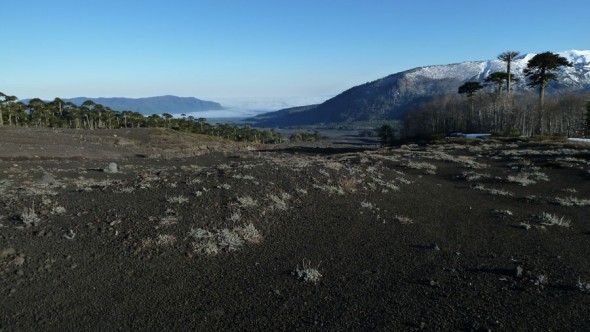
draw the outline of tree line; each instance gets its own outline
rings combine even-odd
[[[165,113],[161,115],[156,114],[145,116],[139,112],[125,111],[117,111],[88,99],[79,106],[71,102],[66,102],[59,98],[47,102],[37,98],[31,99],[26,105],[15,96],[11,96],[0,92],[0,126],[17,126],[59,128],[90,129],[88,130],[103,129],[132,128],[149,127],[153,128],[158,127],[168,128],[216,137],[233,141],[259,143],[278,143],[288,140],[273,130],[259,130],[247,126],[243,127],[224,124],[218,124],[214,125],[207,122],[205,118],[197,118],[183,114],[178,118],[174,118],[171,114]]]
[[[529,60],[523,72],[529,88],[538,89],[536,94],[531,91],[517,94],[511,94],[512,85],[517,80],[511,68],[512,61],[521,53],[517,51],[508,51],[500,54],[497,58],[506,64],[506,71],[492,73],[482,82],[474,81],[466,82],[457,88],[458,95],[447,95],[431,99],[406,114],[401,123],[401,135],[405,137],[424,136],[456,132],[483,132],[517,136],[549,135],[570,137],[577,136],[590,137],[590,102],[587,95],[580,93],[565,93],[545,98],[545,91],[549,82],[559,80],[557,73],[560,68],[573,66],[567,59],[551,52],[537,54]],[[483,92],[483,88],[490,85],[494,87],[493,92]]]

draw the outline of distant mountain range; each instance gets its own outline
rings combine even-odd
[[[457,94],[458,87],[468,81],[483,82],[488,75],[497,71],[505,71],[505,63],[498,60],[474,61],[453,64],[421,67],[401,72],[349,89],[334,97],[320,104],[286,109],[262,114],[246,120],[256,126],[277,127],[358,121],[373,121],[398,119],[418,104],[437,96],[452,94]],[[559,82],[551,82],[547,89],[547,93],[582,91],[590,90],[590,51],[577,51],[576,50],[557,53],[573,63],[573,67],[564,67],[559,71]],[[526,85],[527,81],[522,72],[528,62],[535,54],[524,54],[512,61],[512,73],[520,80],[512,86],[515,93],[531,90]],[[496,89],[492,86],[488,89]]]
[[[140,113],[145,115],[169,113],[170,114],[179,114],[203,111],[218,110],[224,110],[223,106],[216,102],[202,100],[192,97],[180,97],[168,95],[164,96],[141,98],[122,98],[118,97],[112,98],[93,98],[81,97],[66,99],[62,99],[66,102],[71,102],[77,105],[81,105],[84,101],[89,100],[118,111],[131,111]]]

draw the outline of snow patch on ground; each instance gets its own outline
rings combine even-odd
[[[474,133],[470,134],[458,133],[453,133],[452,136],[455,137],[475,138],[480,138],[491,137],[492,135],[488,133]]]
[[[590,143],[590,138],[568,138],[568,140],[577,142],[581,142]]]

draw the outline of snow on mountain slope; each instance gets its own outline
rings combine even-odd
[[[405,79],[411,81],[420,82],[426,79],[438,80],[445,79],[452,79],[464,82],[469,81],[484,81],[487,76],[496,71],[504,72],[506,69],[506,64],[499,60],[489,60],[485,61],[473,61],[447,65],[441,65],[421,67],[406,72]],[[590,51],[585,51],[571,50],[557,53],[572,63],[573,67],[563,67],[559,70],[558,75],[560,79],[559,84],[563,86],[582,87],[590,84]],[[529,60],[536,55],[531,53],[518,56],[512,63],[511,72],[520,80],[515,85],[515,89],[524,88],[527,82],[523,75],[523,71],[526,67]]]

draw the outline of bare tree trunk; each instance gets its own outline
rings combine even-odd
[[[509,59],[507,62],[507,96],[510,97],[510,93],[511,87],[510,88],[511,82],[511,63],[512,59]]]

